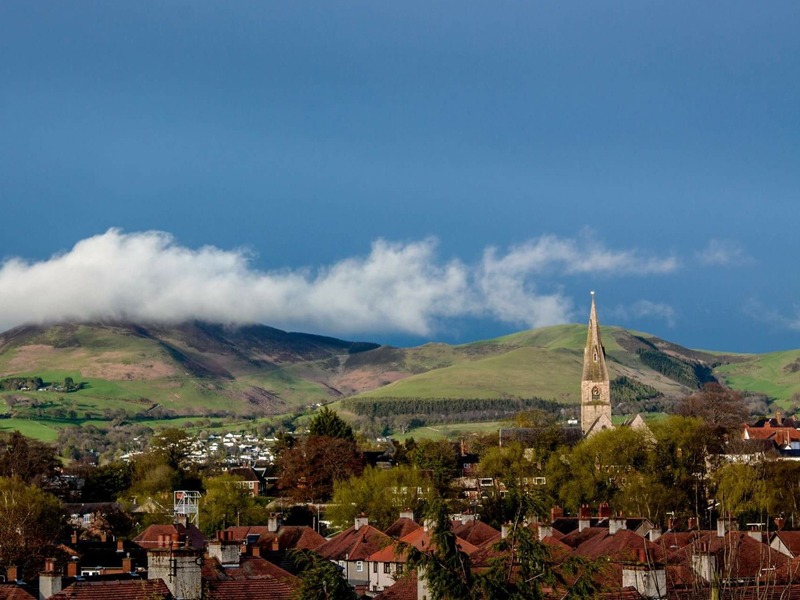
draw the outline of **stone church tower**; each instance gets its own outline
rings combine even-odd
[[[594,293],[592,292],[592,299],[587,340],[584,352],[584,358],[583,373],[581,383],[581,428],[584,434],[588,436],[603,429],[613,428],[611,420],[610,382],[606,364],[604,350],[600,336],[599,326],[597,318]]]

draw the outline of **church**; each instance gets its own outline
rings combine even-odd
[[[611,418],[611,398],[610,381],[606,363],[605,350],[602,343],[597,315],[595,300],[595,293],[591,291],[591,305],[587,339],[584,351],[583,371],[581,381],[581,429],[585,438],[605,429],[614,429]],[[642,417],[638,414],[621,425],[637,429],[644,430],[652,438],[652,433]]]
[[[610,382],[605,357],[605,351],[602,343],[597,316],[594,292],[591,292],[591,306],[587,340],[584,351],[583,372],[581,382],[581,429],[584,435],[588,436],[604,429],[613,429],[611,414]]]

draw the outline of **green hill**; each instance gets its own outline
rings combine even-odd
[[[126,418],[152,423],[160,419],[205,417],[239,419],[290,413],[311,405],[348,399],[343,408],[352,412],[357,402],[369,402],[372,408],[351,414],[376,414],[375,402],[390,402],[394,399],[429,401],[425,410],[442,412],[438,399],[486,400],[490,410],[468,402],[470,420],[496,419],[534,399],[574,406],[578,401],[586,325],[563,325],[521,332],[503,337],[455,346],[433,342],[416,348],[398,348],[299,333],[291,333],[264,326],[234,327],[192,321],[173,326],[120,323],[91,323],[20,327],[0,334],[0,384],[6,420],[0,420],[0,429],[23,423],[26,429],[50,431],[76,422],[102,424]],[[667,409],[670,402],[715,379],[744,391],[764,394],[787,409],[800,391],[800,350],[758,355],[738,355],[691,350],[647,334],[604,326],[602,333],[612,379],[612,401],[630,409],[655,411]],[[43,379],[42,392],[7,379],[14,377]],[[77,388],[67,392],[62,383],[69,376]]]

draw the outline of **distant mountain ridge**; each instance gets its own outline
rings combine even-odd
[[[85,384],[80,391],[59,396],[31,391],[3,392],[13,416],[48,416],[68,414],[88,419],[103,415],[133,416],[145,414],[255,416],[289,413],[299,407],[347,398],[389,401],[394,398],[442,399],[540,398],[566,404],[577,404],[586,325],[559,325],[457,346],[432,342],[415,348],[399,348],[303,333],[288,332],[263,325],[233,326],[194,321],[172,325],[117,322],[79,323],[18,327],[0,334],[0,377],[27,375],[55,381],[70,377]],[[762,393],[787,406],[800,391],[800,351],[758,355],[738,355],[691,350],[653,336],[616,327],[601,328],[612,379],[617,379],[618,395],[628,402],[656,403],[686,395],[707,381],[720,380],[738,389]]]

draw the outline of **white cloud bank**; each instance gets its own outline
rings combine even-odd
[[[79,242],[70,251],[36,263],[13,258],[0,266],[0,326],[4,328],[31,322],[126,320],[149,322],[173,322],[196,319],[227,323],[259,323],[333,333],[396,332],[428,335],[443,318],[484,317],[536,327],[569,321],[573,305],[561,292],[539,293],[539,286],[553,287],[558,276],[600,272],[612,275],[642,275],[670,273],[678,268],[677,259],[644,257],[635,252],[609,250],[599,243],[544,236],[503,253],[489,247],[478,265],[467,265],[458,260],[442,261],[436,254],[436,240],[430,239],[406,243],[375,241],[368,256],[350,258],[324,268],[266,272],[255,269],[247,251],[204,247],[196,250],[181,246],[166,232],[125,233],[115,229]]]

